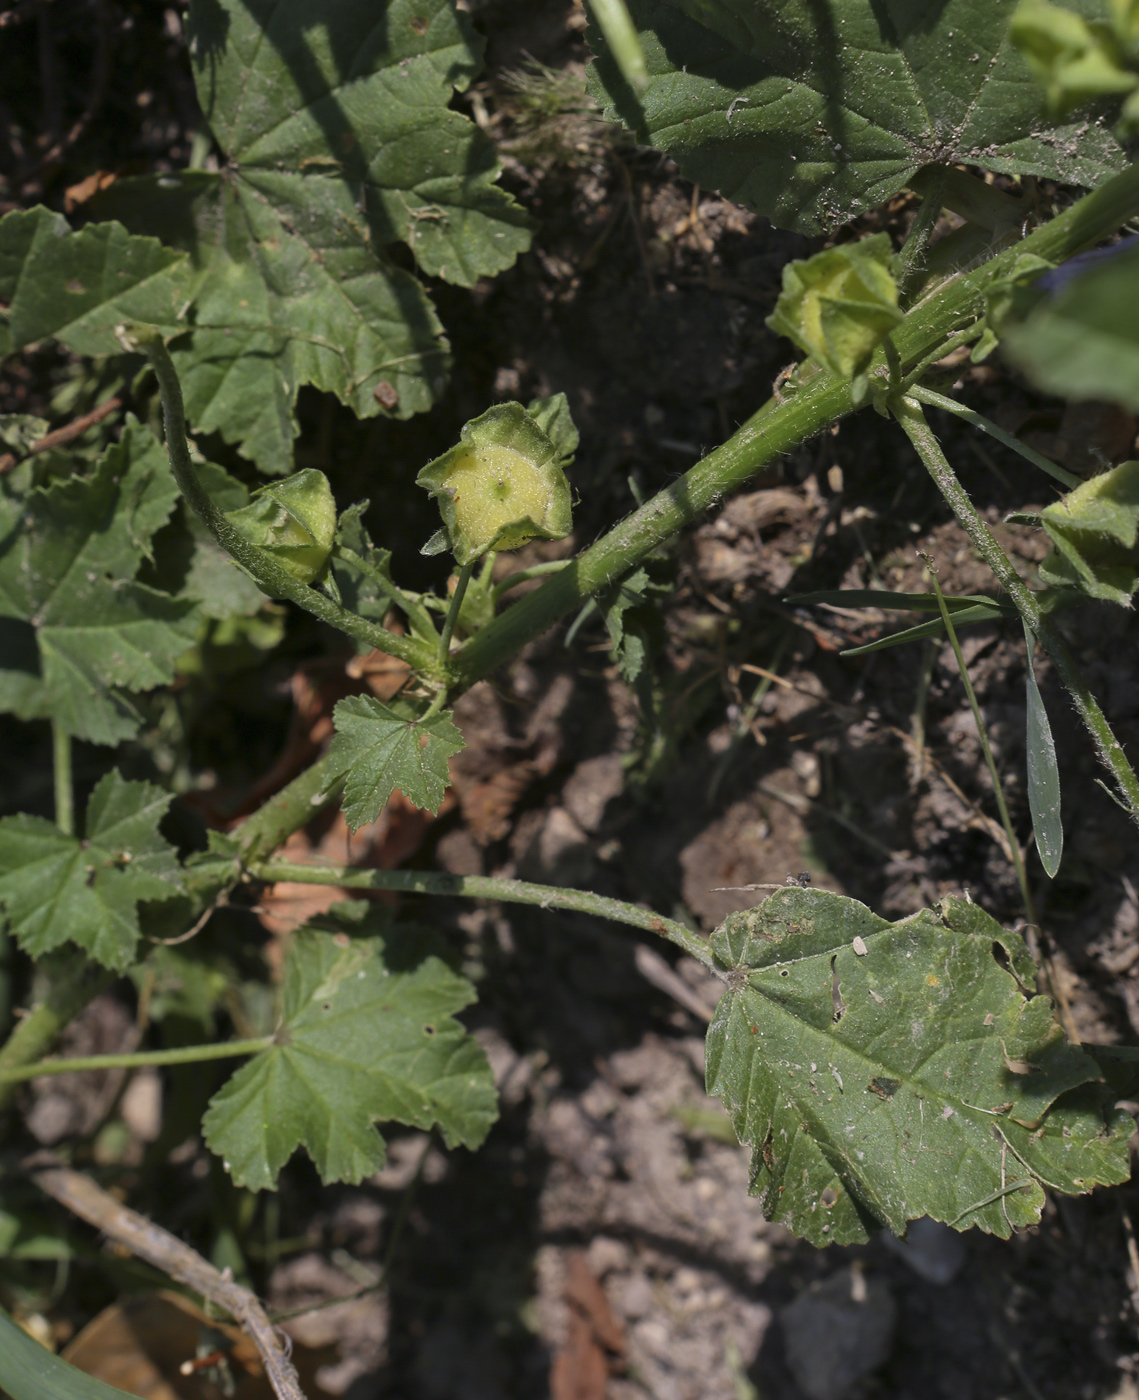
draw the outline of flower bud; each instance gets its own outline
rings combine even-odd
[[[1074,587],[1091,596],[1128,607],[1139,583],[1139,461],[1128,461],[1088,480],[1041,512],[1041,521],[1055,548],[1040,565],[1041,580],[1053,587]]]
[[[793,261],[784,268],[782,295],[766,324],[778,333],[787,336],[815,361],[845,378],[854,378],[864,373],[876,348],[904,317],[899,309],[897,287],[890,270],[891,249],[888,235],[878,234],[861,241],[828,249],[805,261]]]
[[[563,455],[532,415],[517,402],[498,406],[463,426],[460,443],[419,472],[417,483],[435,495],[443,520],[447,544],[459,565],[467,565],[492,551],[514,550],[534,538],[561,539],[573,528],[570,488],[562,468]]]
[[[264,550],[294,577],[305,583],[312,583],[324,570],[334,541],[336,526],[336,507],[327,478],[319,470],[307,469],[281,481],[272,483],[254,492],[249,505],[227,513],[227,519],[251,543]]]

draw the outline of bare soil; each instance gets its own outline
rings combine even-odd
[[[639,936],[577,915],[432,903],[406,912],[431,923],[480,989],[471,1020],[489,1053],[502,1096],[502,1118],[480,1154],[448,1153],[415,1134],[395,1134],[388,1168],[360,1188],[322,1188],[304,1159],[286,1171],[275,1213],[234,1191],[193,1135],[194,1112],[216,1085],[212,1069],[165,1080],[168,1126],[147,1146],[146,1105],[136,1110],[127,1181],[134,1202],[224,1261],[234,1257],[278,1307],[338,1297],[376,1279],[399,1223],[386,1289],[324,1315],[325,1393],[418,1400],[635,1400],[799,1400],[804,1394],[951,1400],[1129,1400],[1139,1394],[1139,1265],[1131,1222],[1139,1213],[1136,1188],[1049,1202],[1041,1225],[1003,1242],[968,1232],[959,1255],[941,1238],[915,1263],[880,1238],[864,1248],[815,1250],[765,1222],[747,1191],[747,1153],[725,1138],[723,1112],[703,1095],[703,1026],[715,995],[697,966],[641,949]],[[563,626],[456,706],[468,748],[455,763],[455,796],[433,824],[396,809],[352,841],[353,858],[570,883],[650,905],[705,930],[758,896],[729,888],[809,875],[894,919],[962,891],[1010,925],[1023,917],[977,735],[950,649],[937,641],[846,659],[838,653],[913,618],[808,608],[786,600],[822,587],[921,588],[924,550],[947,592],[993,592],[993,583],[898,430],[867,411],[783,459],[665,552],[653,725],[619,674],[596,616],[567,644]],[[816,247],[728,204],[566,107],[543,124],[529,116],[509,75],[529,60],[575,75],[585,60],[581,9],[566,0],[494,0],[470,7],[489,38],[487,73],[463,103],[503,146],[509,183],[536,219],[535,247],[510,272],[470,293],[434,286],[457,362],[446,403],[414,422],[359,424],[329,400],[305,397],[298,463],[328,470],[342,504],[370,495],[370,527],[408,583],[443,582],[416,550],[435,527],[409,481],[488,402],[566,391],[581,431],[574,540],[531,555],[552,558],[585,543],[724,439],[767,397],[791,350],[765,327],[785,261]],[[1057,880],[1033,874],[1046,954],[1081,1039],[1108,1043],[1139,1040],[1139,843],[1103,787],[1091,746],[1044,661],[1036,666],[1061,758],[1067,848]],[[334,640],[299,621],[269,665],[182,695],[177,755],[202,781],[175,817],[187,842],[237,807],[285,752],[297,769],[320,743],[332,698],[364,683]],[[995,364],[942,366],[957,395],[1079,470],[1134,454],[1136,422],[1098,404],[1058,412]],[[1027,579],[1044,554],[1039,533],[1001,520],[1052,499],[1051,485],[1019,458],[935,412],[947,454]],[[1024,786],[1024,642],[1012,625],[966,631],[964,649],[1019,832],[1030,830]],[[1139,652],[1134,615],[1105,605],[1068,612],[1061,621],[1121,740],[1139,753]],[[47,1310],[64,1334],[143,1282],[93,1242]],[[27,1130],[43,1143],[94,1134],[121,1088],[91,1083],[29,1093]],[[48,807],[44,738],[33,726],[7,727],[5,809]],[[133,1000],[121,991],[96,1001],[72,1031],[71,1052],[126,1044],[136,1032]],[[165,142],[122,102],[138,161],[176,158],[192,95],[172,80],[162,100]],[[260,924],[244,911],[217,917],[207,936],[255,966],[274,923],[271,891]],[[25,411],[67,367],[52,360],[0,379],[5,411]],[[855,1338],[812,1393],[798,1357]],[[347,851],[343,827],[327,820],[297,840],[307,849]],[[153,773],[166,752],[155,737],[126,754],[130,772]],[[81,753],[82,781],[93,784],[107,755]],[[901,200],[884,225],[901,229],[908,211]],[[162,61],[180,72],[176,32]],[[45,196],[60,203],[66,167]]]

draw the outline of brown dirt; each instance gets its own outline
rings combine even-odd
[[[481,991],[473,1019],[502,1091],[503,1117],[479,1155],[445,1154],[414,1133],[394,1137],[390,1166],[362,1188],[321,1188],[304,1160],[283,1176],[278,1233],[300,1252],[273,1268],[250,1247],[247,1264],[275,1300],[337,1296],[376,1274],[408,1198],[389,1285],[369,1312],[341,1304],[337,1376],[353,1399],[498,1400],[541,1396],[673,1400],[801,1400],[786,1354],[784,1307],[844,1270],[864,1271],[897,1305],[890,1355],[856,1393],[899,1400],[992,1400],[1013,1396],[1127,1400],[1139,1394],[1138,1280],[1128,1261],[1136,1188],[1049,1203],[1041,1226],[1004,1243],[971,1233],[951,1282],[925,1280],[880,1239],[863,1248],[816,1251],[766,1222],[747,1193],[747,1154],[724,1139],[722,1113],[702,1092],[702,1019],[640,973],[636,936],[589,919],[528,909],[431,906],[431,918]],[[468,747],[454,765],[456,804],[413,840],[415,863],[588,886],[710,927],[754,896],[717,888],[810,876],[896,918],[962,889],[1006,922],[1022,918],[974,726],[949,649],[921,644],[845,660],[837,652],[913,619],[804,609],[786,599],[819,587],[923,588],[919,548],[930,554],[946,592],[992,591],[992,581],[898,432],[869,412],[804,445],[665,552],[676,583],[663,608],[657,734],[648,734],[596,620],[566,649],[562,627],[456,706]],[[510,272],[470,293],[435,288],[458,364],[448,402],[416,423],[363,425],[313,395],[303,399],[298,464],[329,469],[342,503],[370,494],[376,541],[394,549],[397,578],[440,581],[416,551],[433,527],[407,482],[488,401],[566,390],[584,438],[574,470],[578,545],[685,469],[764,400],[790,352],[765,326],[783,262],[811,245],[684,183],[666,161],[634,151],[575,114],[536,135],[524,123],[506,76],[528,57],[571,71],[584,60],[580,9],[567,0],[469,3],[491,40],[475,108],[510,155],[507,179],[537,219],[536,246]],[[1095,756],[1046,663],[1037,666],[1061,755],[1067,850],[1056,882],[1034,873],[1042,922],[1081,1037],[1104,1042],[1139,1039],[1139,851],[1132,827],[1101,789]],[[318,641],[299,627],[271,669],[193,704],[188,754],[207,753],[230,789],[248,788],[289,741],[287,692]],[[1062,416],[998,368],[948,370],[962,398],[1079,468],[1089,440],[1117,458],[1132,452],[1136,423],[1102,411]],[[1023,781],[1024,647],[1014,628],[987,626],[964,633],[964,648],[1019,832],[1029,830]],[[1052,497],[1037,473],[1010,453],[933,414],[952,461],[1027,578],[1041,559],[1040,536],[1001,517]],[[148,1161],[151,1208],[202,1244],[238,1238],[244,1205],[187,1133]],[[1139,651],[1133,614],[1088,606],[1060,620],[1119,734],[1134,753],[1139,736]],[[35,1111],[81,1133],[85,1087],[56,1080]],[[100,1001],[79,1021],[67,1050],[118,1044],[126,1031]],[[63,1310],[81,1319],[106,1300],[107,1282],[85,1272]],[[8,741],[18,773],[43,767],[43,743],[25,726]],[[13,372],[3,384],[8,409],[28,406],[26,382]],[[750,723],[743,715],[762,676],[748,665],[777,673]],[[675,968],[697,998],[712,996],[697,967]],[[237,916],[215,936],[249,937]],[[307,845],[344,838],[325,827]]]

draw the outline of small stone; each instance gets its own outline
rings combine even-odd
[[[903,1259],[921,1278],[938,1285],[946,1285],[956,1277],[966,1261],[966,1244],[961,1234],[946,1224],[925,1217],[910,1222],[904,1240],[884,1232],[882,1237],[886,1246]]]
[[[881,1366],[890,1356],[897,1308],[885,1281],[864,1275],[860,1270],[847,1267],[803,1293],[780,1312],[788,1367],[807,1400],[843,1400],[852,1393],[857,1383]]]

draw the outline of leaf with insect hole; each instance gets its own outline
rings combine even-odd
[[[397,972],[386,962],[383,938],[354,939],[305,928],[291,943],[285,969],[282,1018],[273,1045],[239,1069],[212,1099],[202,1125],[208,1147],[222,1157],[236,1184],[254,1190],[275,1188],[279,1171],[298,1147],[305,1146],[323,1181],[359,1182],[383,1166],[387,1150],[375,1122],[394,1121],[425,1129],[438,1128],[448,1146],[479,1147],[497,1115],[493,1076],[483,1050],[453,1016],[476,999],[472,984],[431,955]]]
[[[1001,1235],[1040,1219],[1044,1185],[1075,1192],[1127,1179],[1131,1120],[1119,1111],[1094,1059],[1065,1041],[1047,998],[1028,994],[1036,971],[1021,936],[1007,932],[975,905],[954,900],[891,924],[852,899],[825,891],[787,888],[752,910],[730,916],[712,938],[713,951],[730,980],[707,1036],[707,1091],[724,1101],[740,1139],[752,1147],[751,1186],[770,1218],[818,1245],[864,1241],[879,1227],[903,1234],[907,1221],[924,1216]]]

